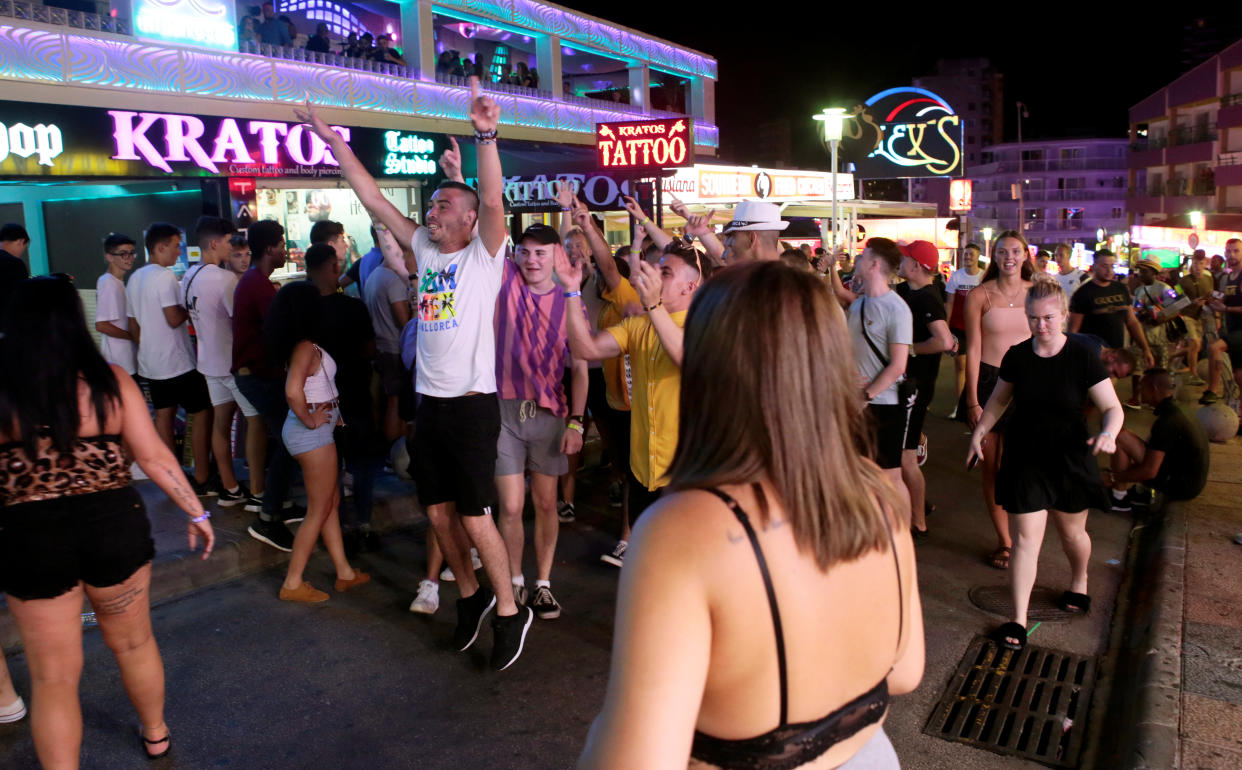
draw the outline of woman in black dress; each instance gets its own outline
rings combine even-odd
[[[1090,347],[1064,334],[1068,300],[1056,280],[1038,274],[1026,297],[1025,308],[1032,337],[1010,348],[1002,362],[998,382],[972,434],[968,464],[983,456],[982,439],[1013,402],[996,484],[996,500],[1007,511],[1014,545],[1010,565],[1014,618],[997,629],[995,639],[1006,648],[1018,650],[1025,646],[1028,600],[1035,581],[1048,512],[1052,515],[1072,571],[1071,587],[1061,596],[1060,603],[1068,612],[1088,611],[1087,572],[1091,543],[1085,528],[1087,508],[1107,506],[1095,455],[1115,451],[1115,438],[1123,423],[1123,412],[1104,365]],[[1092,438],[1083,411],[1089,399],[1102,412],[1104,429]]]

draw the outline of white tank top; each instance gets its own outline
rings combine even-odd
[[[313,346],[320,357],[320,365],[317,371],[307,378],[304,385],[304,396],[308,404],[317,404],[333,401],[339,396],[334,381],[337,365],[329,353],[316,346]]]

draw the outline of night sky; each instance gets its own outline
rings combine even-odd
[[[824,106],[850,106],[885,88],[909,84],[913,77],[933,73],[938,58],[987,57],[1004,76],[1006,140],[1015,138],[1015,101],[1025,101],[1031,116],[1022,123],[1026,139],[1087,136],[1123,137],[1128,129],[1127,109],[1186,71],[1182,61],[1186,26],[1204,13],[1173,16],[1139,6],[1115,6],[1111,12],[1088,3],[1001,4],[923,3],[924,12],[907,12],[904,4],[863,3],[833,8],[830,16],[820,4],[779,2],[717,5],[644,0],[615,3],[580,0],[568,6],[707,53],[718,59],[717,117],[724,143],[746,147],[758,119],[792,118],[794,155],[788,162],[808,169],[825,163],[809,116]],[[1191,36],[1213,53],[1242,37],[1242,13],[1207,18],[1203,29]],[[1023,14],[1022,22],[1013,21],[1015,10]],[[744,156],[728,160],[750,163]]]

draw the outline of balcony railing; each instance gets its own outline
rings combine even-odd
[[[1221,106],[1224,107],[1234,106],[1242,104],[1242,93],[1236,93],[1221,97]]]
[[[1133,188],[1128,188],[1127,193],[1128,197],[1134,197],[1140,193],[1148,197],[1177,197],[1214,195],[1216,191],[1214,178],[1203,178],[1192,180],[1178,178],[1159,183],[1152,183],[1144,190]]]
[[[1126,158],[1110,157],[1092,157],[1022,160],[1021,171],[1027,173],[1048,172],[1074,170],[1096,170],[1123,169],[1127,167]],[[984,162],[976,171],[982,174],[1007,173],[1019,173],[1019,162],[1015,159],[1004,159],[1006,160]]]
[[[1029,189],[1024,192],[1024,200],[1029,201],[1080,201],[1119,200],[1124,197],[1123,188],[1099,188],[1037,190]],[[984,202],[1008,202],[1016,200],[1008,189],[993,191],[981,191],[976,189],[974,193],[974,199]]]
[[[1218,138],[1217,127],[1215,123],[1207,125],[1185,126],[1175,128],[1169,135],[1169,146],[1180,146],[1205,142],[1214,141]]]
[[[79,29],[125,35],[132,35],[130,20],[80,11],[64,9],[21,0],[0,0],[0,17],[5,17]]]

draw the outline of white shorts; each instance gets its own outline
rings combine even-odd
[[[205,375],[211,402],[213,407],[236,402],[244,417],[249,418],[258,416],[258,412],[242,394],[238,388],[233,375],[221,376],[211,376]]]

